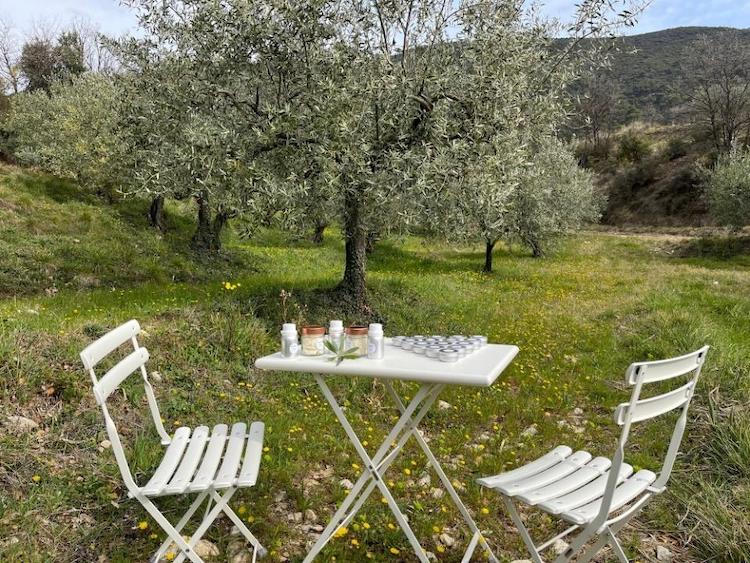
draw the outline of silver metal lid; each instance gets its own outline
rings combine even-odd
[[[459,353],[456,349],[452,348],[445,348],[439,351],[439,359],[444,362],[456,362],[459,358]]]

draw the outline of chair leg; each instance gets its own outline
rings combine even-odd
[[[204,501],[209,491],[205,491],[200,493],[182,518],[174,527],[175,531],[179,533],[197,510],[202,502]],[[158,562],[161,557],[165,554],[168,549],[174,542],[169,535],[154,554],[153,559],[154,561]]]
[[[616,537],[608,527],[607,534],[609,538],[609,542],[613,550],[618,557],[621,563],[629,563],[629,559],[624,552],[621,545]]]
[[[508,497],[502,494],[502,499],[528,550],[534,563],[544,563],[530,535],[517,510],[513,501]]]
[[[180,549],[181,553],[178,560],[183,562],[186,557],[193,563],[204,563],[203,559],[198,556],[193,550],[191,545],[189,545],[175,528],[149,499],[144,497],[136,497],[141,503],[147,511]]]
[[[233,487],[226,490],[225,494],[219,498],[219,499],[213,507],[208,513],[201,523],[192,535],[188,546],[190,550],[192,554],[192,548],[200,541],[207,530],[232,497],[237,488]],[[175,563],[182,563],[186,556],[184,551],[175,559]]]
[[[263,547],[259,541],[251,532],[240,518],[227,503],[223,509],[224,513],[228,516],[237,527],[246,539],[254,548],[254,553],[257,552],[258,557],[263,558],[267,553],[267,549]],[[221,497],[216,491],[212,491],[212,495],[218,503],[221,501]]]

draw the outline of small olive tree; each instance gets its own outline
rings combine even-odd
[[[720,223],[736,227],[740,227],[750,224],[750,149],[736,149],[720,157],[714,169],[707,173],[707,193],[712,213]]]
[[[38,166],[52,173],[73,179],[87,190],[109,198],[125,179],[126,159],[118,125],[121,96],[117,87],[110,78],[96,73],[71,77],[70,82],[58,82],[51,84],[49,93],[43,90],[16,94],[11,99],[11,107],[5,127],[13,137],[15,156],[21,163]]]

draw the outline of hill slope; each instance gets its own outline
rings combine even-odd
[[[705,27],[682,27],[644,34],[623,37],[618,40],[619,49],[612,57],[612,76],[622,96],[618,113],[620,123],[627,123],[637,119],[655,120],[669,122],[674,116],[674,109],[687,101],[686,96],[682,64],[693,42],[703,35],[710,37],[716,37],[731,28]],[[746,40],[750,49],[750,30],[737,30],[741,37]]]

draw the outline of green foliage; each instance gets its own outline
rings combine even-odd
[[[21,163],[38,166],[52,173],[73,179],[86,189],[101,194],[112,196],[115,189],[122,189],[127,184],[128,154],[124,147],[118,126],[121,93],[110,78],[95,73],[75,77],[69,82],[57,82],[51,85],[49,94],[43,90],[21,93],[13,96],[10,114],[5,126],[12,136],[15,156]]]
[[[567,147],[554,140],[550,140],[540,147],[510,198],[511,207],[509,224],[511,237],[516,237],[530,248],[536,257],[541,255],[549,242],[555,238],[579,229],[589,223],[598,221],[604,202],[595,192],[592,173],[579,167],[576,160]]]
[[[622,161],[633,163],[638,163],[642,161],[651,154],[651,148],[647,140],[636,131],[627,131],[619,138],[618,149],[618,159]]]
[[[723,224],[740,227],[750,223],[750,149],[737,149],[726,155],[720,156],[714,169],[708,172],[706,189],[712,212],[716,219]]]

